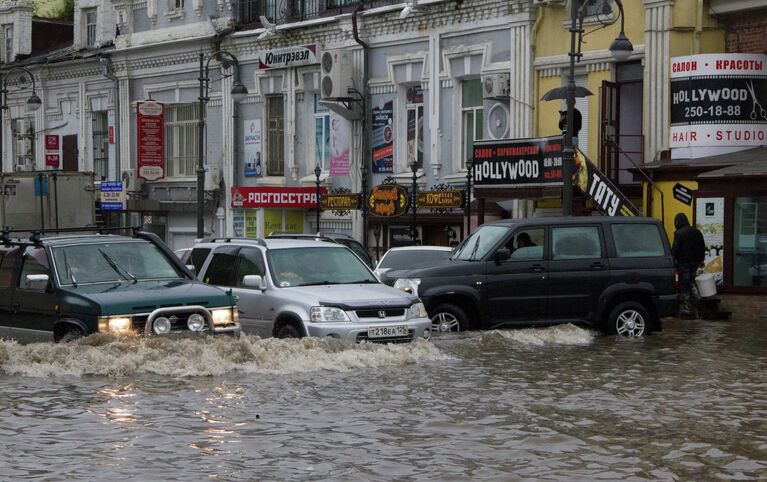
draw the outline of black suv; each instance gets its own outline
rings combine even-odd
[[[607,217],[571,217],[567,218],[535,218],[499,221],[482,225],[457,247],[447,264],[436,267],[409,271],[393,285],[416,294],[422,299],[432,320],[434,331],[452,331],[520,325],[587,322],[609,333],[631,336],[642,336],[661,327],[660,318],[677,314],[676,274],[667,238],[659,221],[653,218]]]
[[[52,339],[56,341],[98,332],[114,334],[146,333],[160,335],[183,332],[197,332],[214,334],[239,332],[238,314],[231,293],[199,282],[155,234],[135,229],[131,236],[108,234],[84,234],[95,228],[75,229],[34,232],[29,239],[11,238],[12,231],[3,231],[0,240],[0,335],[23,339]]]

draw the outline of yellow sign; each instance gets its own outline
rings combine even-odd
[[[463,197],[461,191],[453,190],[449,190],[445,191],[423,191],[418,193],[418,206],[422,208],[460,208],[462,205]]]
[[[246,238],[252,238],[257,237],[257,216],[255,210],[245,210],[245,214],[244,229]]]
[[[409,197],[406,189],[401,186],[394,184],[388,184],[386,185],[380,185],[373,187],[368,198],[368,206],[371,214],[376,216],[387,217],[395,217],[403,214],[408,210]]]
[[[283,232],[288,233],[303,233],[304,215],[304,211],[300,210],[285,210],[285,220]]]
[[[359,208],[359,196],[355,192],[354,194],[325,194],[321,195],[321,209],[326,210],[354,210]]]
[[[264,232],[267,236],[272,233],[277,233],[282,232],[282,209],[264,209]]]

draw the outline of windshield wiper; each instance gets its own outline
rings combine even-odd
[[[107,254],[100,248],[98,248],[99,253],[101,254],[113,270],[119,275],[125,279],[130,279],[133,283],[137,283],[137,278],[124,268],[120,266]],[[127,278],[121,271],[128,275]]]
[[[476,242],[470,256],[470,260],[472,260],[473,262],[476,253],[478,249],[481,237],[478,234],[476,241]]]
[[[66,251],[62,249],[63,258],[65,267],[70,278],[72,282],[73,287],[77,289],[77,281],[70,265],[67,258]]]

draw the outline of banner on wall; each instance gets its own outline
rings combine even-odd
[[[253,210],[244,210],[244,234],[246,238],[254,238],[258,236],[257,223],[257,211]]]
[[[317,64],[317,44],[308,44],[310,45],[296,46],[266,50],[258,52],[259,69],[285,68],[306,65]]]
[[[233,186],[231,190],[232,208],[281,208],[310,209],[317,208],[316,187],[247,187]],[[320,195],[327,193],[327,187],[320,187]]]
[[[704,260],[704,271],[713,275],[716,282],[719,285],[723,284],[724,235],[724,198],[720,197],[713,197],[709,198],[698,198],[695,200],[696,206],[695,214],[696,226],[702,233],[706,247],[706,254]]]
[[[331,148],[330,157],[330,176],[348,176],[350,167],[350,151],[351,125],[349,121],[335,112],[330,112],[330,119],[331,126],[330,141]]]
[[[573,176],[573,184],[598,206],[601,211],[611,216],[637,216],[641,212],[630,201],[610,180],[606,175],[599,170],[583,152],[575,147],[575,172]]]
[[[243,151],[244,161],[244,173],[245,177],[260,177],[263,175],[262,152],[262,140],[261,119],[244,120],[244,147]]]
[[[58,168],[60,161],[60,136],[55,134],[45,134],[45,165],[54,168]]]
[[[670,148],[695,147],[756,146],[767,145],[767,55],[757,54],[704,54],[671,58],[671,81]]]
[[[164,154],[164,127],[163,104],[150,100],[137,103],[137,156],[138,176],[149,181],[154,181],[165,177]]]
[[[376,95],[372,97],[373,106],[372,111],[372,138],[371,142],[372,150],[372,169],[373,173],[393,173],[393,135],[394,131],[393,116],[393,110],[394,96],[389,94],[384,95]]]
[[[515,139],[480,141],[475,141],[474,146],[474,174],[473,178],[476,186],[508,186],[554,184],[562,184],[562,159],[563,139],[561,135],[543,138]]]

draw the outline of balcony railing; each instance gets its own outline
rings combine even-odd
[[[235,0],[234,4],[237,24],[241,27],[250,27],[255,28],[262,27],[260,17],[265,16],[270,23],[281,24],[292,23],[325,16],[347,13],[362,5],[367,9],[388,5],[403,3],[403,0]]]

